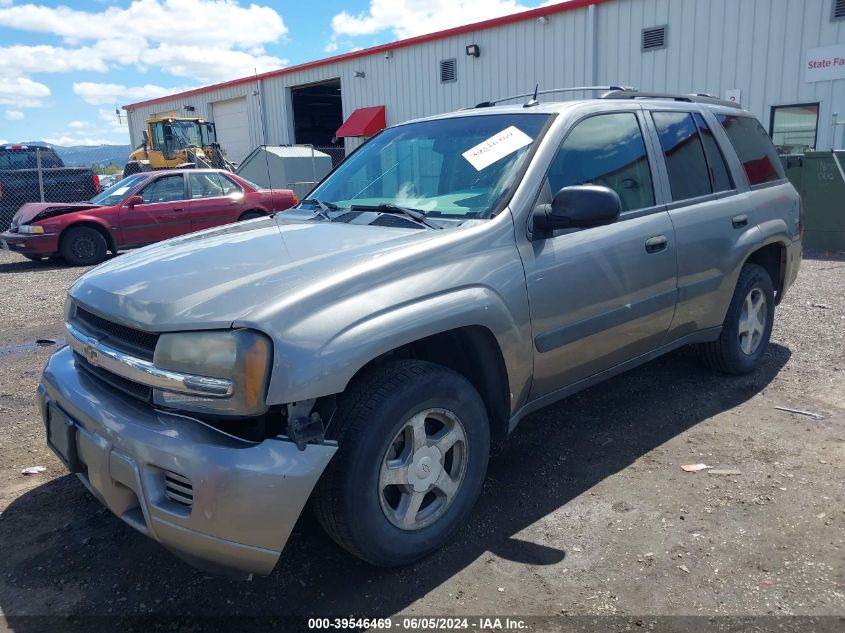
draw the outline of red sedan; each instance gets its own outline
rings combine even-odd
[[[22,206],[12,220],[10,231],[0,234],[0,247],[17,252],[34,261],[59,254],[71,265],[93,265],[103,260],[108,252],[145,245],[198,230],[256,217],[283,210],[299,203],[291,190],[264,190],[238,176],[222,170],[192,169],[145,172],[127,177],[85,203],[29,203]]]

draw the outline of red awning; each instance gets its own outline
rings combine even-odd
[[[349,137],[372,136],[386,127],[385,110],[385,106],[381,105],[377,106],[365,107],[356,109],[338,129],[336,133],[336,138]]]

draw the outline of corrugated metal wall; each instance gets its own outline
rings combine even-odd
[[[197,115],[211,118],[211,102],[245,95],[248,101],[251,143],[293,144],[289,87],[340,77],[344,119],[357,107],[386,104],[387,124],[458,109],[484,100],[529,91],[538,83],[544,88],[600,83],[632,85],[644,90],[690,93],[705,92],[721,96],[729,89],[741,89],[743,106],[755,113],[768,129],[770,106],[813,101],[821,102],[818,148],[830,147],[832,111],[845,117],[845,80],[805,83],[802,76],[806,49],[845,42],[845,21],[831,22],[831,0],[616,0],[585,8],[551,14],[546,24],[530,20],[396,49],[389,60],[381,53],[274,76],[261,81],[222,88],[164,103],[159,102],[130,111],[129,122],[133,145],[139,143],[144,117],[169,109],[184,115],[183,105],[194,105]],[[666,49],[641,53],[641,28],[668,23]],[[440,84],[439,61],[452,58],[457,59],[457,82]],[[481,57],[467,57],[464,47],[471,42],[480,45]],[[353,139],[346,139],[348,151],[358,143]],[[364,71],[365,78],[354,78],[354,71]]]

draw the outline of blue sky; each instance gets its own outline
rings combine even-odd
[[[128,143],[128,131],[114,113],[115,107],[181,90],[249,75],[256,68],[261,72],[540,6],[562,0],[343,0],[289,1],[235,0],[66,0],[62,2],[0,0],[0,143],[42,139],[60,145],[84,144],[88,145]]]

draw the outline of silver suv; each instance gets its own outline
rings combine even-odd
[[[65,304],[68,346],[54,353],[44,371],[39,397],[50,446],[96,497],[125,522],[199,567],[236,574],[271,572],[304,505],[310,500],[323,527],[345,549],[376,566],[407,565],[441,546],[468,516],[484,481],[491,439],[506,437],[526,414],[681,346],[695,344],[708,366],[737,375],[754,370],[767,350],[776,307],[801,265],[801,205],[764,130],[750,114],[713,98],[657,96],[617,90],[597,99],[547,104],[479,107],[389,127],[352,154],[297,207],[281,214],[180,237],[113,259],[76,280]]]

